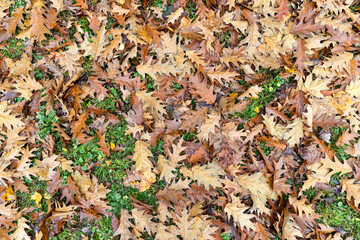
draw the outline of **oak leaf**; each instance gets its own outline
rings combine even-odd
[[[155,223],[151,221],[152,217],[151,215],[145,212],[145,210],[139,210],[135,208],[130,212],[132,212],[132,216],[133,216],[136,228],[137,229],[143,232],[144,231],[149,232],[147,233],[152,234],[154,231],[155,233]]]
[[[256,231],[256,229],[255,225],[251,220],[257,215],[251,214],[247,214],[243,212],[249,208],[243,204],[238,200],[233,199],[233,203],[228,203],[225,205],[224,212],[228,215],[226,216],[231,217],[235,220],[234,221],[240,228],[242,230],[246,229]]]
[[[282,239],[297,239],[297,237],[303,237],[302,233],[301,232],[300,227],[298,224],[288,211],[286,211],[284,215],[284,223],[282,227]]]
[[[210,186],[214,187],[212,188],[222,187],[222,186],[219,175],[223,175],[224,173],[223,169],[220,167],[216,161],[211,162],[205,165],[201,166],[198,165],[193,167],[189,170],[183,166],[180,171],[187,177],[191,178],[191,179],[196,181],[200,184],[204,185],[206,190],[210,190]]]
[[[144,77],[145,77],[147,73],[150,76],[156,81],[158,80],[157,74],[164,74],[170,76],[170,74],[177,76],[175,75],[181,71],[173,64],[169,63],[156,63],[152,65],[151,66],[152,59],[149,59],[146,63],[138,65],[136,68],[140,75],[141,75]]]
[[[256,23],[252,23],[254,24],[251,24],[248,30],[248,34],[246,38],[242,40],[241,44],[247,44],[247,45],[244,51],[247,52],[247,59],[249,60],[253,60],[257,57],[254,56],[257,54],[257,49],[260,45],[260,39],[262,39],[262,37],[259,31],[259,28]]]
[[[153,168],[153,163],[152,163],[149,158],[153,155],[149,149],[149,144],[143,141],[139,140],[135,143],[134,154],[133,159],[131,160],[135,161],[135,167],[136,173],[140,175],[142,179],[140,185],[142,186],[140,190],[140,191],[144,191],[148,189],[152,183],[156,182],[156,177],[152,170]]]
[[[127,209],[122,209],[120,215],[119,222],[119,226],[115,232],[113,236],[116,236],[121,235],[120,238],[122,240],[136,239],[135,236],[129,229],[131,227],[133,228],[134,226],[129,220],[131,217]]]
[[[90,55],[95,59],[101,59],[101,55],[104,50],[105,50],[105,46],[106,46],[108,42],[107,38],[108,39],[105,34],[106,32],[105,26],[101,26],[103,27],[96,33],[96,36],[92,38],[92,42],[90,44],[88,40],[89,39],[85,39],[81,45],[81,50],[82,50],[86,51],[82,54],[86,56]]]
[[[319,24],[321,23],[318,23],[314,24],[312,19],[307,21],[303,18],[295,25],[291,28],[290,33],[295,34],[303,34],[307,36],[312,37],[313,35],[313,33],[319,33],[319,30],[323,29],[324,27]]]
[[[33,91],[39,90],[43,89],[43,87],[40,83],[30,76],[24,77],[26,76],[21,76],[16,80],[16,84],[14,84],[14,86],[16,89],[15,91],[20,93],[22,97],[23,97],[27,100],[30,100],[33,94]]]
[[[257,232],[255,236],[255,239],[266,240],[270,240],[273,236],[261,223],[257,222],[256,221],[255,226],[257,230],[256,232]]]
[[[17,228],[13,234],[11,235],[13,239],[20,240],[31,240],[31,237],[26,233],[26,229],[30,229],[30,226],[26,224],[27,220],[25,218],[21,217],[18,221]]]
[[[198,236],[196,230],[197,230],[195,226],[195,219],[191,217],[186,208],[185,206],[181,212],[181,216],[177,217],[175,223],[178,227],[177,232],[178,230],[177,235],[179,235],[184,239],[194,240],[198,239]]]
[[[86,120],[88,116],[89,115],[85,112],[78,117],[78,120],[74,121],[71,126],[71,132],[72,132],[74,137],[77,137],[81,132],[87,125],[86,124]]]
[[[8,38],[9,37],[11,36],[15,33],[16,29],[17,26],[21,27],[22,25],[21,21],[23,20],[23,16],[24,8],[22,5],[20,8],[14,9],[12,13],[10,18],[8,18],[6,22],[7,28],[6,33]]]
[[[162,101],[157,99],[158,98],[151,96],[154,94],[150,92],[148,93],[145,91],[138,91],[136,94],[137,97],[141,100],[143,104],[142,107],[144,111],[149,111],[155,115],[162,114],[166,114],[166,111]]]
[[[214,135],[215,133],[215,128],[219,126],[221,118],[221,116],[219,113],[215,112],[208,114],[207,117],[207,118],[200,128],[200,133],[199,131],[198,136],[201,141],[205,141],[209,140],[210,136],[210,134]]]
[[[268,199],[272,199],[276,200],[277,198],[277,194],[272,190],[267,182],[263,173],[262,172],[258,172],[256,173],[251,175],[247,174],[244,174],[239,176],[235,178],[235,181],[242,187],[246,189],[251,193],[251,197],[253,201],[254,207],[255,209],[259,209],[260,211],[269,215],[270,215],[270,211],[271,210],[266,207],[266,203]]]
[[[343,179],[341,180],[342,192],[345,192],[346,190],[346,196],[347,200],[351,202],[352,200],[353,199],[354,199],[355,207],[357,208],[359,207],[360,199],[359,193],[360,195],[360,184],[354,179]]]
[[[160,179],[165,179],[165,180],[168,184],[176,175],[172,172],[174,171],[175,173],[176,169],[173,165],[171,161],[167,160],[163,155],[159,155],[158,160],[158,165],[160,169]]]
[[[100,146],[99,150],[101,150],[105,155],[110,156],[110,148],[107,144],[105,140],[105,134],[100,134],[100,132],[98,131],[96,131],[97,135],[99,139],[98,145]]]
[[[265,114],[263,116],[263,123],[265,124],[266,128],[272,136],[274,136],[281,140],[283,139],[285,134],[286,128],[283,126],[279,124],[276,124],[275,118],[273,115]]]
[[[41,44],[42,40],[46,40],[45,34],[47,34],[51,35],[51,34],[50,30],[46,27],[46,20],[44,16],[43,17],[44,9],[44,3],[40,0],[38,0],[33,3],[33,7],[31,10],[31,14],[30,25],[31,27],[30,32],[30,36],[36,40],[37,40],[37,42]]]
[[[286,126],[286,129],[289,131],[284,135],[284,139],[288,141],[289,146],[293,147],[295,144],[299,144],[300,143],[300,139],[302,138],[304,133],[303,130],[304,125],[302,119],[300,118],[295,118],[292,123]]]
[[[22,119],[16,117],[19,115],[15,114],[11,114],[11,112],[12,111],[8,110],[8,105],[6,101],[2,101],[1,103],[0,101],[0,126],[4,126],[9,129],[10,129],[23,126],[25,124],[20,120]]]
[[[309,61],[309,59],[306,54],[306,53],[308,50],[305,45],[306,45],[306,43],[305,39],[299,39],[297,43],[297,53],[293,56],[297,58],[296,59],[295,65],[297,65],[300,70],[303,70],[305,67],[305,62]]]
[[[351,81],[349,85],[347,85],[345,91],[354,97],[359,98],[360,98],[360,80],[358,79],[354,80],[356,81]]]
[[[299,200],[298,200],[294,197],[291,196],[289,199],[290,204],[299,212],[300,217],[302,217],[304,213],[306,217],[312,216],[316,215],[314,209],[313,209],[311,204],[306,204],[307,199],[305,198],[304,197]]]

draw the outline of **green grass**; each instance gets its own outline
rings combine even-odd
[[[230,40],[231,36],[230,34],[230,31],[225,31],[227,32],[215,33],[216,38],[218,39],[220,44],[224,44],[224,46],[222,47],[226,48],[233,45],[231,44]]]
[[[64,148],[64,142],[60,140],[60,134],[59,132],[54,130],[54,126],[52,122],[59,123],[59,118],[56,114],[56,111],[52,111],[48,114],[46,114],[46,110],[44,105],[39,107],[40,111],[36,118],[38,122],[38,125],[39,129],[38,134],[41,139],[45,140],[47,135],[51,135],[54,139],[55,143],[55,150],[54,148],[55,153],[61,153],[63,148]]]
[[[318,221],[321,223],[327,224],[333,227],[339,227],[346,232],[343,238],[349,237],[353,237],[355,239],[360,239],[360,214],[356,211],[351,208],[346,202],[346,193],[335,194],[330,192],[324,192],[322,196],[322,200],[317,206],[316,213],[323,215]]]
[[[90,24],[88,20],[85,18],[81,18],[78,22],[78,23],[80,27],[84,32],[85,33],[87,32],[89,35],[89,37],[93,36],[94,34],[91,28],[90,29]],[[83,37],[83,33],[81,33],[82,35]]]

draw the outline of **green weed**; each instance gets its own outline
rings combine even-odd
[[[282,86],[287,81],[283,79],[278,75],[278,71],[274,71],[266,70],[266,75],[268,76],[272,76],[276,75],[276,76],[269,79],[263,84],[262,85],[263,91],[258,94],[258,98],[252,99],[250,103],[247,107],[243,112],[236,112],[234,115],[235,118],[241,118],[247,121],[254,117],[256,117],[261,110],[263,108],[275,98],[276,90]]]
[[[342,127],[333,127],[330,132],[331,132],[330,144],[331,150],[334,150],[334,152],[339,161],[343,163],[343,162],[351,157],[351,155],[347,154],[345,151],[346,146],[345,145],[338,147],[336,144],[339,138],[343,133],[346,129]]]
[[[26,0],[16,0],[12,1],[12,3],[9,9],[10,13],[10,14],[16,9],[21,7],[21,6],[25,7],[26,5]]]
[[[83,18],[79,20],[78,23],[80,26],[80,27],[84,32],[85,33],[87,32],[89,35],[89,37],[93,36],[94,34],[91,28],[90,29],[90,24],[88,20],[85,18]]]
[[[188,17],[194,21],[198,16],[199,15],[196,15],[197,10],[197,6],[195,1],[191,0],[190,0],[186,6],[185,9],[188,13]]]
[[[93,137],[95,138],[85,144],[76,143],[78,142],[74,139],[73,144],[68,146],[68,150],[64,148],[62,154],[69,160],[75,161],[74,162],[75,167],[77,165],[81,166],[82,170],[88,170],[88,168],[91,163],[95,163],[100,161],[101,160],[105,157],[105,155],[99,148],[97,144],[99,140],[97,137]]]
[[[232,239],[230,233],[221,233],[221,236],[222,240],[231,240]]]
[[[28,207],[33,207],[39,211],[39,212],[44,211],[46,212],[48,210],[48,206],[45,198],[44,197],[47,193],[47,182],[43,181],[36,177],[31,177],[31,179],[24,178],[24,182],[27,187],[28,187],[29,191],[29,193],[21,193],[20,191],[16,191],[15,196],[16,194],[16,200],[17,207],[21,208],[22,209]],[[42,199],[37,206],[36,202],[30,197],[36,192],[42,195]]]
[[[39,127],[39,131],[38,133],[41,139],[45,139],[48,134],[52,135],[56,138],[59,137],[59,133],[53,130],[54,128],[54,124],[53,126],[52,121],[54,122],[58,122],[59,119],[56,114],[56,111],[51,111],[47,116],[46,114],[46,110],[44,107],[46,106],[41,106],[39,107],[41,110],[37,116]]]
[[[347,204],[346,199],[346,193],[335,194],[330,192],[324,192],[322,196],[322,200],[317,206],[316,213],[321,214],[322,216],[319,221],[321,223],[327,224],[334,227],[339,227],[346,232],[343,238],[349,237],[353,237],[355,239],[360,239],[360,214],[354,210]]]
[[[275,148],[274,147],[270,147],[266,145],[268,144],[266,142],[262,142],[261,141],[260,146],[262,150],[266,156],[270,155],[271,151]]]
[[[303,191],[303,195],[309,200],[310,203],[313,200],[318,192],[319,191],[316,191],[312,186],[310,189]]]
[[[8,40],[9,45],[5,47],[7,48],[5,49],[0,49],[0,53],[4,56],[8,58],[14,59],[18,59],[22,56],[24,51],[23,48],[25,47],[24,40],[15,38],[12,38]]]

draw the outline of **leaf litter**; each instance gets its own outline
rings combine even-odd
[[[55,239],[65,229],[83,227],[87,221],[111,219],[107,235],[97,235],[87,228],[76,236],[80,239],[220,239],[340,239],[348,237],[359,239],[359,235],[333,223],[324,222],[321,210],[327,200],[348,205],[347,211],[359,211],[360,104],[359,51],[359,1],[219,0],[135,1],[125,0],[79,1],[57,0],[11,1],[3,0],[0,4],[0,120],[0,213],[1,239]]]

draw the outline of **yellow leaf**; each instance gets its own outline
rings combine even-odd
[[[13,201],[11,200],[15,200],[15,197],[12,187],[8,187],[6,190],[5,194],[2,195],[1,198],[2,199],[8,202]]]
[[[49,200],[53,197],[48,193],[46,193],[44,196],[45,199]]]
[[[42,198],[42,195],[40,193],[36,192],[31,196],[31,200],[33,200],[37,203],[35,204],[39,204]]]
[[[110,144],[110,148],[111,150],[115,148],[115,144],[111,142]]]

